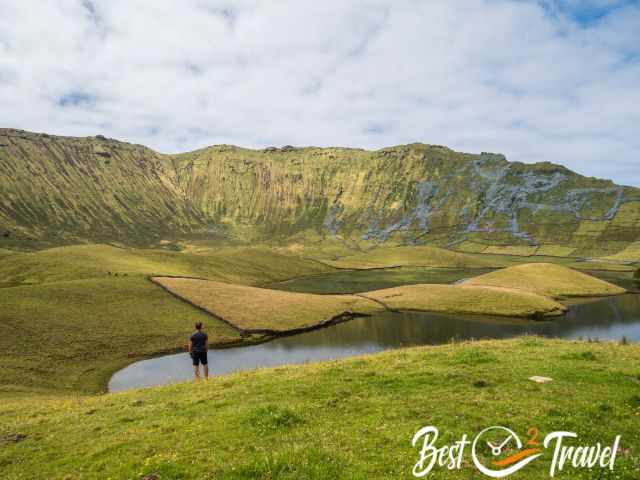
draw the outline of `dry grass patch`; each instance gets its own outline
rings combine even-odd
[[[153,280],[173,294],[223,319],[244,331],[258,331],[281,332],[311,328],[341,316],[354,316],[373,313],[382,310],[381,306],[373,302],[354,295],[324,295],[296,293],[230,284],[213,281],[182,278],[154,277]]]
[[[494,287],[487,287],[455,285],[419,284],[366,292],[365,296],[383,303],[390,308],[400,310],[419,310],[452,314],[475,314],[518,317],[556,316],[564,313],[567,309],[563,305],[549,298],[536,294]]]
[[[487,286],[507,288],[539,294],[554,298],[571,297],[607,296],[625,293],[624,289],[610,283],[561,265],[546,263],[533,263],[510,267],[476,277],[465,282],[465,286]]]

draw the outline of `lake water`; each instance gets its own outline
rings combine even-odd
[[[376,352],[388,349],[409,346],[446,343],[454,339],[507,338],[526,334],[573,339],[577,338],[609,340],[618,340],[625,336],[629,341],[640,341],[640,295],[629,294],[572,305],[566,316],[550,321],[540,322],[499,318],[453,316],[414,312],[393,313],[387,312],[292,336],[276,338],[264,344],[209,351],[210,374],[215,375],[240,370],[287,364],[297,364]],[[137,362],[116,373],[109,382],[109,390],[114,392],[129,389],[169,383],[191,379],[193,374],[189,356],[185,352]]]
[[[495,270],[481,268],[471,269],[420,267],[401,267],[399,268],[392,268],[368,270],[348,270],[304,277],[265,285],[268,288],[307,293],[329,294],[334,293],[358,293],[410,284],[429,283],[446,284],[455,283],[466,278],[474,277]]]

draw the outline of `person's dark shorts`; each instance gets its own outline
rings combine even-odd
[[[201,352],[191,352],[191,356],[193,361],[193,366],[198,366],[201,362],[203,366],[208,364],[207,354],[207,351],[203,351]]]

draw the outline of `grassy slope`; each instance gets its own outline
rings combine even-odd
[[[195,275],[216,279],[250,284],[281,280],[301,275],[330,271],[331,267],[261,249],[230,248],[208,254],[187,254],[154,250],[123,249],[101,245],[58,248],[35,253],[17,253],[0,259],[0,321],[0,391],[24,390],[50,392],[80,391],[95,392],[102,389],[111,373],[137,358],[182,347],[196,320],[205,321],[213,344],[240,340],[239,333],[225,324],[172,297],[146,279],[146,275],[157,274]]]
[[[0,237],[0,245],[65,244],[81,239],[121,239],[131,245],[156,241],[166,235],[176,235],[205,230],[207,226],[206,218],[186,200],[165,166],[163,157],[145,147],[97,137],[77,138],[48,136],[0,128],[0,185],[5,201],[0,206],[0,232],[10,231],[10,237]]]
[[[103,245],[88,245],[53,249],[35,253],[14,253],[0,259],[1,294],[0,329],[4,366],[0,383],[4,390],[23,389],[50,391],[64,391],[68,390],[97,391],[103,386],[109,374],[132,359],[126,356],[134,353],[136,358],[180,346],[193,321],[205,318],[203,314],[167,295],[147,280],[145,276],[154,274],[194,276],[251,285],[267,283],[294,277],[331,272],[332,268],[317,262],[256,248],[237,248],[205,249],[195,253],[182,253],[159,250],[125,249]],[[213,343],[238,339],[238,334],[222,323],[212,318],[207,318]],[[136,328],[162,332],[156,340],[135,349]],[[79,339],[87,332],[100,332],[99,347],[85,345]],[[33,332],[40,346],[35,353],[25,346],[25,332]],[[330,318],[337,310],[322,310],[321,321]],[[525,302],[520,311],[523,315],[529,315],[531,305]],[[308,321],[294,314],[297,327]],[[548,304],[536,304],[536,308],[548,312]],[[473,297],[456,298],[456,306]],[[261,315],[260,322],[270,319],[270,315]],[[83,355],[92,360],[83,366]],[[227,311],[214,310],[225,318]],[[511,306],[504,313],[516,313]],[[358,308],[366,310],[361,299]],[[154,323],[157,308],[159,324]],[[487,302],[478,305],[488,306]]]
[[[622,251],[614,255],[609,256],[604,258],[619,261],[639,261],[640,257],[640,242],[636,242],[631,244],[626,248]]]
[[[284,245],[276,244],[275,248],[279,251],[314,259],[325,262],[360,253],[366,249],[374,248],[377,244],[371,241],[367,241],[360,239],[347,239],[340,235],[332,236],[326,236],[322,235],[316,230],[307,230],[297,235],[290,237]]]
[[[482,275],[466,281],[464,285],[475,286],[490,286],[527,291],[554,298],[571,297],[591,297],[613,295],[625,293],[624,289],[615,285],[563,266],[545,263],[519,265]]]
[[[510,246],[488,246],[482,253],[492,254],[509,255],[526,256],[530,256],[536,254],[538,247],[534,246],[522,245],[512,245]]]
[[[557,478],[586,479],[597,478],[636,479],[640,461],[640,346],[520,338],[398,350],[370,356],[306,365],[274,368],[217,377],[204,384],[182,384],[104,396],[63,400],[24,399],[0,403],[1,434],[20,433],[28,436],[22,442],[0,445],[0,476],[8,480],[37,479],[139,479],[144,475],[159,474],[161,479],[215,480],[341,480],[409,478],[419,452],[410,445],[413,434],[424,425],[436,425],[443,436],[441,442],[453,442],[465,433],[472,437],[487,425],[507,425],[524,438],[528,427],[536,426],[543,436],[554,430],[575,431],[580,437],[569,444],[611,443],[616,435],[622,435],[621,446],[626,453],[619,455],[614,474],[602,476],[569,467]],[[551,452],[546,454],[509,479],[547,479]],[[480,478],[467,453],[462,471],[439,470],[429,478],[463,479]],[[550,376],[554,381],[540,385],[526,379],[533,375]]]
[[[563,305],[547,297],[526,292],[490,287],[477,287],[461,285],[429,285],[422,284],[404,286],[364,293],[363,296],[380,301],[390,308],[400,310],[418,310],[451,314],[474,314],[518,317],[555,316],[563,314],[567,309]]]
[[[367,314],[382,310],[381,306],[374,302],[352,295],[322,295],[298,293],[228,284],[219,282],[180,278],[154,277],[154,281],[158,283],[178,297],[186,299],[245,331],[265,330],[280,332],[313,327],[346,313]]]
[[[248,284],[273,281],[300,275],[329,272],[333,269],[318,262],[309,261],[295,256],[280,254],[269,249],[233,247],[222,247],[198,253],[185,253],[154,249],[136,249],[122,248],[106,245],[79,245],[49,249],[32,253],[17,253],[0,262],[0,285],[26,284],[105,277],[109,273],[121,275],[167,275],[196,276]]]
[[[498,268],[525,263],[551,263],[563,265],[580,270],[589,270],[598,269],[616,271],[634,271],[634,266],[611,261],[604,259],[596,259],[589,261],[560,256],[536,255],[524,255],[491,253],[465,252],[450,250],[432,246],[370,246],[367,251],[355,253],[346,253],[334,259],[328,258],[322,258],[324,263],[340,268],[356,269],[385,268],[401,266],[429,266],[437,268]]]
[[[204,321],[212,337],[218,342],[239,340],[239,332],[168,295],[150,282],[142,279],[123,277],[60,282],[43,285],[13,287],[0,289],[2,308],[0,315],[0,364],[0,391],[23,389],[96,392],[102,390],[111,373],[136,358],[183,347],[195,321]]]
[[[536,255],[547,256],[570,257],[576,249],[570,246],[556,245],[541,245],[536,252]]]
[[[544,244],[539,246],[519,245],[496,246],[470,241],[464,241],[453,246],[453,250],[469,253],[502,254],[506,255],[527,256],[542,256],[569,257],[577,250],[575,246],[558,245],[550,244]]]
[[[402,266],[421,266],[463,268],[484,268],[497,265],[479,256],[474,256],[430,246],[404,246],[402,247],[384,247],[375,249],[368,252],[355,255],[346,256],[334,261],[326,262],[338,268],[350,268],[357,269]]]

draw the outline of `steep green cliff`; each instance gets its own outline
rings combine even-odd
[[[0,232],[7,236],[4,242],[32,241],[55,244],[73,242],[77,240],[100,240],[109,239],[134,242],[173,232],[186,233],[199,229],[206,223],[206,218],[196,210],[176,185],[161,156],[144,147],[110,140],[101,137],[71,138],[34,134],[13,130],[0,130]]]
[[[334,236],[367,243],[434,243],[468,251],[484,251],[487,245],[510,245],[512,249],[544,249],[544,254],[614,255],[640,240],[640,189],[615,185],[609,181],[583,177],[561,166],[545,163],[530,165],[508,162],[501,154],[462,154],[441,146],[414,144],[372,151],[342,148],[273,148],[253,150],[221,145],[179,155],[161,155],[147,148],[98,137],[80,138],[57,137],[12,130],[0,130],[0,231],[5,232],[0,247],[29,241],[54,244],[85,240],[112,240],[127,244],[154,243],[163,238],[220,237],[282,241]]]

